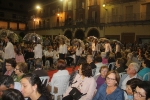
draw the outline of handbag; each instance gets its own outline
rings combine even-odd
[[[74,100],[79,100],[82,96],[87,94],[88,93],[85,94],[81,93],[76,87],[72,87],[72,89],[69,93],[69,95],[71,95],[72,96]]]

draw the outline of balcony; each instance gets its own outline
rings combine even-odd
[[[119,25],[124,23],[125,24],[130,24],[128,23],[133,24],[150,24],[150,14],[148,13],[132,13],[134,14],[122,15],[108,16],[107,18],[103,18],[99,19],[102,21],[99,23],[106,23],[110,25],[113,24],[117,25],[118,24]]]
[[[106,0],[106,4],[113,4],[122,3],[131,2],[140,1],[138,0]]]

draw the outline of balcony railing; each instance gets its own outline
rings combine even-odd
[[[101,23],[109,23],[122,22],[130,22],[143,21],[150,20],[150,13],[133,13],[133,14],[119,15],[109,16],[106,18],[101,18],[100,24]]]
[[[140,1],[138,0],[106,0],[106,4],[111,4],[124,3],[129,2]]]

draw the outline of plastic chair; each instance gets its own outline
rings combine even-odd
[[[143,77],[143,80],[146,81],[150,81],[150,72],[146,73]]]
[[[113,70],[115,66],[115,62],[112,62],[108,64],[108,68],[111,70]]]
[[[127,73],[125,72],[121,72],[123,73],[119,73],[119,74],[121,80],[121,77],[125,74]]]
[[[70,75],[65,75],[61,76],[54,76],[52,77],[56,80],[52,81],[54,82],[50,84],[51,88],[51,94],[54,95],[54,100],[57,100],[57,97],[60,96],[60,100],[62,100],[62,96],[63,94],[66,90],[69,84],[69,81]],[[56,82],[58,84],[57,89],[58,87],[58,92],[56,93],[54,93],[54,87],[57,87],[53,85],[55,85]]]
[[[41,76],[43,77],[39,77],[43,85],[44,84],[47,86],[49,82],[50,78],[49,76]]]

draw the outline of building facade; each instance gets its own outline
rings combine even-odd
[[[28,6],[26,1],[15,0],[11,1],[13,0],[0,0],[0,29],[8,29],[13,31],[17,33],[21,33],[27,30],[28,12],[27,11]]]
[[[42,4],[40,9],[36,9],[29,11],[29,16],[33,16],[32,17],[28,22],[29,29],[32,31],[35,30],[38,34],[51,36],[53,38],[57,35],[62,34],[66,35],[69,39],[75,38],[84,39],[89,36],[103,37],[120,40],[123,42],[130,42],[139,41],[150,42],[150,0],[53,0],[53,1]]]

